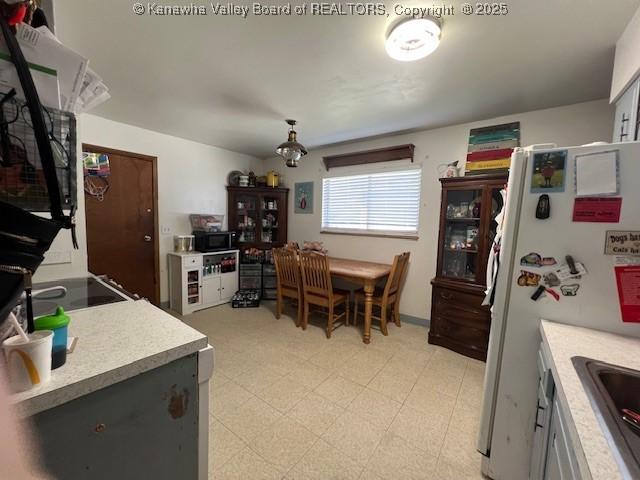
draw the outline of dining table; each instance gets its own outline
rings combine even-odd
[[[380,281],[388,277],[391,271],[391,265],[366,261],[329,257],[329,270],[332,277],[343,279],[356,284],[363,286],[364,294],[364,323],[363,342],[369,345],[371,337],[371,328],[373,297],[376,284]]]

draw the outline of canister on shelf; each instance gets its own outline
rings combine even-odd
[[[275,171],[271,171],[267,172],[267,186],[270,187],[275,188],[279,186],[279,173]]]
[[[174,238],[174,252],[189,252],[194,250],[195,237],[192,235],[175,235]]]

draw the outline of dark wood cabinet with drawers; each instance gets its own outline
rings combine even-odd
[[[486,284],[486,267],[496,230],[495,218],[503,206],[501,191],[507,180],[507,174],[493,175],[479,175],[467,177],[444,178],[440,180],[442,185],[442,199],[439,229],[437,276],[431,281],[432,287],[431,324],[428,338],[430,343],[442,346],[476,359],[486,360],[491,318],[489,308],[482,305]]]
[[[287,243],[288,188],[254,187],[244,187],[228,186],[228,229],[237,233],[237,244],[241,250],[252,247],[267,249],[281,247]]]

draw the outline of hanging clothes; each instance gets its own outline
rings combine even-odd
[[[492,306],[494,301],[496,284],[500,265],[500,251],[503,232],[503,226],[507,195],[506,189],[502,189],[500,192],[502,199],[502,206],[500,211],[496,216],[494,220],[497,223],[496,232],[489,254],[488,262],[486,272],[486,283],[487,287],[482,305]]]

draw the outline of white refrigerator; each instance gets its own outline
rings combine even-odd
[[[626,335],[640,337],[640,324],[622,322],[614,269],[615,256],[604,254],[607,231],[640,231],[640,141],[611,144],[595,144],[577,147],[561,148],[545,145],[516,149],[513,154],[508,184],[498,273],[496,277],[478,448],[483,455],[482,472],[496,480],[528,479],[537,395],[537,377],[536,356],[540,345],[539,320],[544,319]],[[587,274],[557,283],[562,278],[567,254],[586,268]],[[545,220],[535,217],[542,194],[549,199],[549,216]],[[554,286],[534,301],[531,297],[545,280]],[[580,220],[606,219],[605,222],[573,221],[575,207]],[[622,198],[618,222],[613,221],[620,201],[615,198]],[[551,271],[557,277],[543,276]]]

